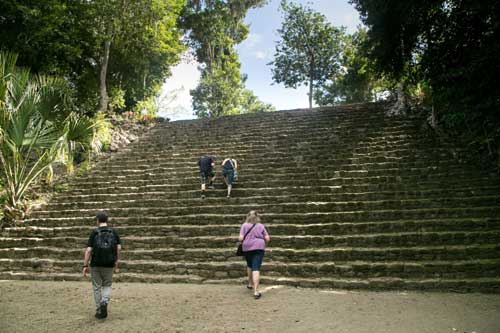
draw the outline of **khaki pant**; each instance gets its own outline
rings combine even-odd
[[[93,287],[94,297],[97,310],[102,303],[108,304],[110,299],[112,281],[113,271],[113,267],[90,267],[91,279]]]

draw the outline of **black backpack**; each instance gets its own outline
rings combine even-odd
[[[113,231],[110,229],[97,229],[97,233],[95,237],[92,252],[92,264],[95,266],[109,267],[113,267],[116,261],[116,246],[117,241]]]

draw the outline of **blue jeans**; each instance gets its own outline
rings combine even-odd
[[[260,271],[260,270],[265,252],[264,250],[253,250],[251,251],[245,252],[245,258],[247,263],[247,267],[251,269],[253,271]]]
[[[234,170],[223,170],[223,175],[226,179],[227,185],[232,185],[234,180]]]

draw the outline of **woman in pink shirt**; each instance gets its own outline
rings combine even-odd
[[[265,252],[266,245],[270,240],[269,235],[264,225],[260,223],[260,218],[255,210],[253,210],[248,213],[245,221],[240,228],[239,240],[243,242],[243,250],[247,265],[248,282],[247,289],[253,289],[255,299],[259,299],[262,294],[258,291],[260,276],[260,269]]]

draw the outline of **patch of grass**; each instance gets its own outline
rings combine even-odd
[[[55,193],[59,193],[65,191],[69,189],[69,184],[67,183],[58,183],[60,184],[56,184],[53,186],[53,190]]]

